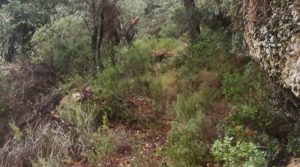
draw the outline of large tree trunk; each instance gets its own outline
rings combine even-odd
[[[189,33],[190,37],[192,41],[192,42],[196,41],[198,34],[199,36],[200,30],[200,23],[196,20],[199,20],[195,17],[197,17],[196,12],[196,5],[194,0],[183,0],[183,2],[186,12],[190,18],[187,18],[191,21],[188,21]]]

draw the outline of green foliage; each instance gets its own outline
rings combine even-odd
[[[180,80],[181,93],[177,97],[174,110],[177,123],[172,126],[173,128],[168,138],[168,157],[171,159],[172,165],[185,166],[205,166],[213,161],[213,157],[210,152],[211,141],[215,139],[214,126],[211,121],[221,119],[213,112],[217,112],[213,109],[222,97],[222,92],[220,88],[221,83],[220,83],[222,74],[232,68],[229,50],[231,49],[231,42],[227,43],[232,38],[222,30],[219,32],[214,32],[208,29],[204,29],[195,43],[187,49],[187,53],[178,57],[174,63],[180,70],[181,82]],[[218,62],[224,62],[221,64]]]
[[[187,121],[193,118],[202,110],[201,101],[204,101],[200,99],[204,96],[202,96],[201,91],[200,93],[196,93],[189,96],[187,95],[178,95],[177,98],[175,106],[176,118],[180,120]]]
[[[155,75],[155,64],[153,58],[150,54],[154,51],[166,50],[176,54],[182,50],[183,50],[182,42],[175,39],[169,38],[161,38],[157,39],[148,37],[144,37],[135,41],[131,46],[120,49],[119,54],[119,60],[122,77],[125,90],[126,94],[127,93],[135,94],[143,96],[149,96],[156,99],[162,98],[160,92],[162,89],[161,83],[151,78]]]
[[[83,19],[79,16],[72,15],[74,16],[68,16],[60,19],[50,26],[45,26],[39,29],[34,35],[32,39],[34,46],[33,60],[37,62],[44,61],[48,62],[55,67],[56,70],[62,73],[66,73],[87,71],[91,70],[92,60],[91,52],[89,43],[90,41],[89,36],[89,32],[85,24]]]
[[[61,117],[70,122],[71,122],[81,128],[88,126],[92,126],[95,118],[96,116],[95,114],[96,106],[89,106],[91,107],[87,110],[83,110],[88,108],[83,108],[83,104],[77,101],[77,100],[70,96],[68,96],[63,99],[63,104],[59,109],[58,107],[58,111]]]
[[[73,89],[77,89],[83,86],[87,86],[84,84],[90,84],[92,82],[93,78],[91,75],[85,75],[75,74],[66,78],[65,79],[63,83],[60,83],[59,87],[61,91],[67,92],[73,90]]]
[[[257,149],[257,148],[253,143],[249,143],[237,141],[238,142],[234,143],[233,138],[228,137],[224,137],[224,141],[216,140],[212,148],[212,153],[216,159],[217,160],[222,163],[224,163],[224,167],[241,167],[239,166],[247,167],[251,166],[260,167],[264,167],[266,164],[266,160],[264,156],[265,156],[263,152]]]
[[[169,21],[163,25],[161,30],[159,34],[161,38],[162,37],[173,37],[173,38],[178,36],[177,28],[175,23],[170,21]]]
[[[11,83],[8,81],[8,77],[2,74],[0,74],[0,90],[1,92],[6,94],[7,93],[11,90],[11,88],[13,85],[13,83]],[[9,97],[5,96],[1,96],[0,101],[0,114],[6,112],[9,108],[10,107],[9,104]],[[0,65],[1,67],[1,63]]]
[[[122,72],[119,66],[115,66],[117,67],[109,67],[104,70],[100,76],[100,79],[99,77],[101,88],[102,94],[107,96],[112,95],[123,95],[123,83],[121,79],[122,77]]]
[[[126,76],[132,78],[143,75],[144,74],[149,71],[151,66],[152,62],[150,54],[150,46],[146,45],[147,44],[136,42],[138,43],[135,43],[130,47],[123,50],[121,50],[121,58],[120,63],[122,64],[122,68],[126,71]]]
[[[241,72],[235,71],[231,73],[225,73],[223,77],[222,86],[222,90],[225,97],[231,103],[233,112],[231,114],[229,124],[234,125],[239,125],[243,124],[250,125],[259,129],[263,128],[269,124],[272,119],[272,115],[268,112],[270,104],[267,99],[267,92],[266,85],[264,85],[264,76],[252,66],[248,66]]]
[[[31,53],[31,60],[35,62],[46,62],[53,66],[60,76],[67,77],[60,86],[60,90],[67,93],[56,110],[62,120],[75,126],[73,131],[60,125],[42,126],[38,130],[32,129],[20,130],[15,123],[9,124],[14,137],[9,143],[0,149],[0,164],[16,166],[21,166],[17,160],[27,156],[32,166],[60,166],[63,159],[88,157],[91,166],[97,166],[116,149],[116,131],[110,130],[111,121],[127,122],[129,129],[136,126],[130,124],[132,119],[139,119],[138,114],[131,116],[131,97],[139,97],[137,106],[139,110],[160,111],[150,116],[149,120],[156,119],[157,115],[163,117],[162,121],[174,115],[172,127],[167,137],[166,155],[171,166],[185,167],[204,166],[217,163],[222,166],[238,167],[243,166],[268,166],[282,152],[295,156],[300,156],[299,121],[288,122],[284,119],[276,130],[287,129],[284,137],[276,138],[270,129],[276,120],[283,118],[286,113],[278,113],[269,102],[267,84],[263,76],[253,64],[244,66],[235,62],[235,55],[243,55],[242,40],[228,28],[227,16],[223,12],[234,12],[236,3],[231,0],[218,1],[200,0],[196,1],[196,8],[187,12],[182,6],[182,1],[176,0],[165,1],[157,0],[126,0],[117,2],[124,17],[119,20],[123,23],[136,16],[140,17],[138,28],[141,36],[131,44],[116,46],[104,38],[104,43],[101,47],[101,57],[105,66],[103,71],[94,69],[95,65],[91,51],[91,30],[86,24],[91,18],[86,17],[82,8],[77,1],[71,6],[63,5],[60,0],[50,1],[34,0],[30,1],[12,0],[0,10],[0,55],[7,55],[10,46],[19,55]],[[6,110],[13,107],[7,98],[22,98],[8,92],[23,89],[24,85],[9,81],[1,75],[0,82],[0,92],[9,96],[0,97],[0,115],[4,115]],[[190,44],[185,41],[187,31],[193,24],[201,24],[201,32],[197,40]],[[168,55],[162,62],[155,62],[153,55],[158,52]],[[218,136],[228,136],[223,140],[216,138]],[[109,59],[115,55],[116,63]],[[167,113],[170,109],[174,113]],[[147,112],[144,117],[148,117]]]
[[[164,91],[163,93],[162,83],[159,81],[151,80],[149,85],[149,89],[147,95],[152,99],[154,99],[157,104],[155,105],[157,105],[161,104],[164,100],[165,97],[163,95]]]
[[[55,166],[58,167],[62,165],[59,163],[59,162],[52,159],[46,158],[40,158],[37,160],[32,162],[32,166],[35,167],[51,167]]]
[[[222,29],[218,31],[213,31],[207,28],[203,28],[203,29],[197,40],[189,47],[187,53],[183,54],[184,55],[179,56],[175,62],[176,66],[179,67],[183,75],[193,75],[201,69],[205,68],[210,69],[227,70],[232,65],[227,63],[232,59],[230,52],[232,48],[231,37],[226,31],[227,30]],[[221,56],[226,57],[221,60],[220,59]],[[219,61],[224,61],[221,65]],[[215,65],[218,64],[218,66]]]
[[[291,133],[289,134],[288,138],[288,142],[287,147],[288,151],[294,155],[295,157],[299,157],[300,155],[300,139],[299,126],[298,128],[299,124],[299,122],[293,129]]]
[[[112,67],[107,69],[95,76],[85,75],[87,76],[82,76],[74,75],[73,77],[69,77],[69,81],[65,84],[61,84],[61,90],[69,93],[72,95],[64,97],[64,104],[59,111],[61,112],[60,114],[68,120],[77,124],[81,126],[85,124],[94,125],[101,125],[104,123],[102,118],[106,113],[108,120],[115,120],[123,117],[126,104],[122,99],[124,92],[123,83],[122,79],[118,77],[120,74],[116,68]],[[79,98],[83,95],[80,89],[86,89],[88,86],[90,90],[92,95],[93,96],[83,100]]]
[[[180,5],[179,0],[170,0],[166,1],[156,0],[122,0],[124,1],[119,1],[117,2],[121,9],[123,14],[123,18],[126,22],[134,17],[138,16],[140,17],[140,21],[138,25],[137,24],[137,29],[139,34],[143,35],[147,34],[158,35],[161,29],[161,25],[170,20],[170,18],[175,8]]]
[[[212,97],[212,93],[210,89],[205,87],[205,88],[199,91],[200,92],[190,93],[186,92],[178,95],[176,101],[174,109],[175,111],[175,117],[177,121],[172,126],[172,130],[168,137],[168,143],[167,156],[171,159],[172,165],[177,166],[185,166],[189,167],[198,166],[203,166],[207,164],[212,161],[212,157],[209,150],[210,149],[209,138],[213,138],[213,134],[207,133],[207,130],[212,127],[211,119],[205,114],[211,104],[210,97]]]
[[[55,10],[55,6],[62,1],[58,0],[49,1],[37,0],[28,1],[14,0],[10,0],[7,4],[3,5],[0,11],[0,15],[1,19],[0,24],[0,49],[0,55],[6,58],[6,60],[11,61],[17,56],[18,59],[26,57],[27,53],[31,49],[30,39],[35,30],[42,25],[50,21],[50,17]]]
[[[209,150],[210,148],[209,144],[205,141],[200,139],[203,134],[203,130],[204,126],[207,122],[205,120],[205,115],[199,112],[194,117],[184,124],[173,124],[173,128],[168,137],[167,144],[168,142],[167,154],[171,161],[172,166],[181,167],[185,167],[204,166],[211,161],[211,155]]]
[[[195,26],[195,24],[200,25],[200,23],[202,19],[201,11],[197,8],[191,8],[188,10],[187,10],[182,6],[178,6],[180,7],[175,8],[174,15],[171,17],[172,21],[176,24],[177,31],[181,32],[181,34],[187,32],[191,26]]]
[[[280,145],[280,140],[272,135],[274,133],[278,134],[282,133],[281,128],[288,129],[287,127],[292,125],[289,123],[281,123],[280,128],[277,127],[278,124],[273,121],[278,117],[274,112],[274,107],[269,100],[269,86],[264,76],[253,64],[252,66],[248,65],[248,66],[230,73],[225,73],[222,84],[222,90],[225,97],[230,103],[232,111],[224,124],[223,132],[228,136],[232,136],[239,141],[248,143],[251,142],[263,146],[263,149],[266,154],[266,159],[269,164],[278,164],[278,161],[281,161],[280,154],[284,154],[288,151]],[[291,145],[293,145],[293,137],[291,137]],[[291,132],[283,131],[283,133],[289,133]],[[276,130],[271,127],[276,126]]]
[[[116,144],[113,138],[114,135],[112,131],[103,129],[98,129],[98,132],[93,134],[91,137],[91,140],[93,144],[94,149],[93,151],[88,153],[87,156],[88,156],[90,161],[89,163],[92,165],[98,165],[103,159],[105,157],[115,148],[115,144]]]
[[[232,73],[225,73],[224,75],[224,79],[222,83],[223,85],[223,95],[224,93],[226,99],[234,103],[241,103],[247,101],[251,101],[251,97],[253,100],[257,100],[263,96],[264,96],[262,88],[262,75],[258,74],[257,76],[257,71],[251,67],[248,67],[243,73],[237,72],[239,71],[235,71]],[[253,79],[256,78],[255,80]]]
[[[201,34],[198,38],[197,42],[193,44],[191,49],[194,54],[199,54],[200,56],[207,57],[211,57],[218,54],[223,53],[230,51],[231,47],[231,42],[230,40],[231,38],[226,30],[226,29],[212,32],[212,31],[208,29],[204,29]]]
[[[16,126],[15,122],[10,122],[9,125],[13,134],[15,138],[19,141],[21,140],[23,135],[19,128]]]

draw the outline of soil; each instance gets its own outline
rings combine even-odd
[[[135,111],[138,116],[144,122],[140,123],[132,122],[119,123],[111,125],[111,129],[118,133],[122,133],[126,135],[117,141],[117,146],[114,152],[110,154],[103,164],[99,164],[99,167],[127,167],[140,166],[147,167],[160,166],[166,162],[162,153],[163,150],[166,145],[166,141],[167,135],[171,128],[171,122],[169,117],[167,113],[155,113],[151,105],[151,100],[146,97],[137,97],[133,96],[128,98],[128,101],[134,105],[136,109]]]

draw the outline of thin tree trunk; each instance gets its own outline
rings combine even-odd
[[[101,21],[100,25],[101,24],[98,28],[98,36],[97,43],[96,48],[97,46],[96,53],[96,57],[98,61],[97,61],[99,69],[102,70],[104,69],[104,66],[101,59],[101,47],[103,42],[104,28],[104,22],[103,24],[104,17],[104,13],[102,10],[101,15]]]
[[[116,65],[115,54],[114,49],[114,45],[113,41],[110,41],[110,45],[109,43],[111,51],[110,52],[111,56],[111,60],[112,66],[115,66]]]
[[[98,32],[98,28],[99,27],[95,26],[94,25],[93,32],[91,40],[91,48],[93,53],[95,54],[96,52],[97,44]]]

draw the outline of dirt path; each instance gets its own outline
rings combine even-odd
[[[166,144],[167,135],[171,127],[170,122],[169,116],[165,113],[154,113],[150,103],[150,99],[143,97],[132,97],[129,99],[136,107],[136,112],[139,118],[143,122],[127,123],[118,124],[111,126],[112,130],[119,134],[123,134],[117,140],[117,145],[115,151],[99,166],[108,167],[132,167],[136,166],[141,167],[146,167],[161,166],[165,163],[164,155],[163,157],[162,152]]]

